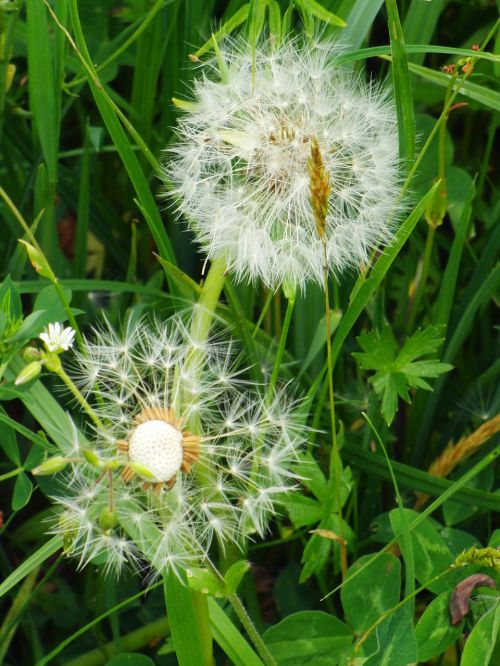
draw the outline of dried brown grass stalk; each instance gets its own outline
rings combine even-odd
[[[488,440],[496,433],[500,431],[500,414],[480,425],[481,426],[468,436],[463,436],[456,444],[450,443],[438,458],[433,461],[429,468],[428,473],[437,477],[446,477],[455,469],[460,462],[474,453]],[[426,493],[418,492],[415,504],[415,509],[419,510],[427,501],[430,496]]]

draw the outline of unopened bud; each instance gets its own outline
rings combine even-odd
[[[15,385],[19,386],[28,382],[34,379],[39,375],[41,371],[42,365],[40,361],[33,361],[24,367],[17,377],[15,381]]]
[[[45,461],[36,467],[31,471],[32,474],[37,476],[50,475],[55,474],[64,469],[68,463],[66,459],[61,456],[55,456],[45,460]]]
[[[111,529],[117,524],[118,520],[117,513],[113,510],[107,508],[102,510],[100,516],[99,520],[101,528],[106,531]]]
[[[45,257],[40,250],[39,250],[32,245],[23,240],[19,240],[25,247],[27,251],[28,256],[31,263],[36,272],[43,276],[52,280],[54,279],[54,275]]]
[[[139,463],[133,462],[129,462],[128,465],[134,472],[140,476],[147,478],[154,479],[155,477],[153,473],[145,466]]]
[[[24,349],[22,356],[23,360],[27,363],[40,359],[41,355],[40,351],[36,348],[31,346],[29,346]]]
[[[103,460],[94,452],[87,449],[82,451],[84,457],[87,462],[91,465],[98,468],[103,468]]]

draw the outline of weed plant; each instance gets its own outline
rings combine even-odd
[[[243,666],[462,664],[472,666],[498,665],[500,534],[493,522],[500,506],[497,467],[500,397],[497,324],[500,243],[497,132],[500,116],[499,0],[0,0],[0,604],[0,662],[5,664]]]

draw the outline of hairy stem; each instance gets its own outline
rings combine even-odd
[[[276,666],[276,662],[257,630],[238,595],[234,594],[228,597],[228,600],[257,651],[262,660],[266,666]]]

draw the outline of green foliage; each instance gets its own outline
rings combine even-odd
[[[348,626],[333,616],[324,612],[316,611],[304,611],[290,615],[279,623],[266,631],[264,638],[279,666],[298,666],[312,660],[319,666],[335,666],[351,653],[353,638],[352,632]]]
[[[3,604],[0,651],[5,662],[21,666],[127,664],[277,666],[355,664],[396,666],[445,659],[455,666],[499,664],[498,535],[490,526],[498,507],[498,434],[492,425],[500,412],[499,371],[495,297],[500,286],[499,192],[494,161],[500,109],[498,2],[424,0],[122,0],[14,0],[0,3],[0,591]],[[105,557],[83,570],[63,555],[71,544],[46,534],[54,522],[50,499],[69,477],[32,474],[45,461],[61,467],[55,451],[71,432],[83,446],[87,425],[71,394],[43,366],[29,368],[42,344],[38,336],[49,322],[74,320],[84,335],[105,316],[112,325],[142,316],[164,318],[200,299],[204,262],[171,199],[160,198],[159,172],[198,66],[189,61],[217,55],[222,40],[245,31],[256,50],[270,33],[273,45],[296,33],[342,40],[348,47],[339,60],[390,89],[397,107],[403,190],[393,241],[352,275],[335,276],[330,285],[330,327],[339,459],[333,457],[326,357],[325,301],[321,289],[308,287],[289,309],[286,289],[271,295],[259,285],[237,284],[229,274],[216,315],[229,324],[253,380],[261,382],[275,370],[296,397],[304,396],[303,419],[314,428],[307,451],[298,458],[299,487],[283,496],[269,536],[250,542],[242,553],[219,543],[209,553],[211,563],[157,584],[125,573],[118,579],[100,576]],[[447,477],[433,476],[426,470],[449,445],[489,424],[491,435]],[[456,585],[477,572],[491,576],[497,587],[475,589],[465,618],[453,627],[448,604]],[[103,514],[106,525],[119,521],[149,560],[158,526],[146,514],[141,532],[131,520],[128,515]],[[434,231],[426,221],[432,206],[442,222]],[[426,504],[414,511],[415,492],[430,493]],[[349,569],[342,573],[340,541],[345,539]],[[24,370],[31,380],[16,386],[15,381]],[[102,470],[101,452],[90,452]]]
[[[429,326],[416,332],[405,340],[403,345],[400,349],[389,325],[381,329],[363,333],[356,339],[363,352],[354,352],[353,356],[357,359],[360,367],[365,370],[374,370],[375,374],[369,380],[382,402],[381,409],[388,426],[392,423],[398,407],[398,396],[408,403],[412,402],[409,391],[413,387],[432,391],[431,385],[424,378],[435,378],[451,370],[453,366],[433,359],[417,360],[424,356],[435,354],[444,340],[442,327]]]

